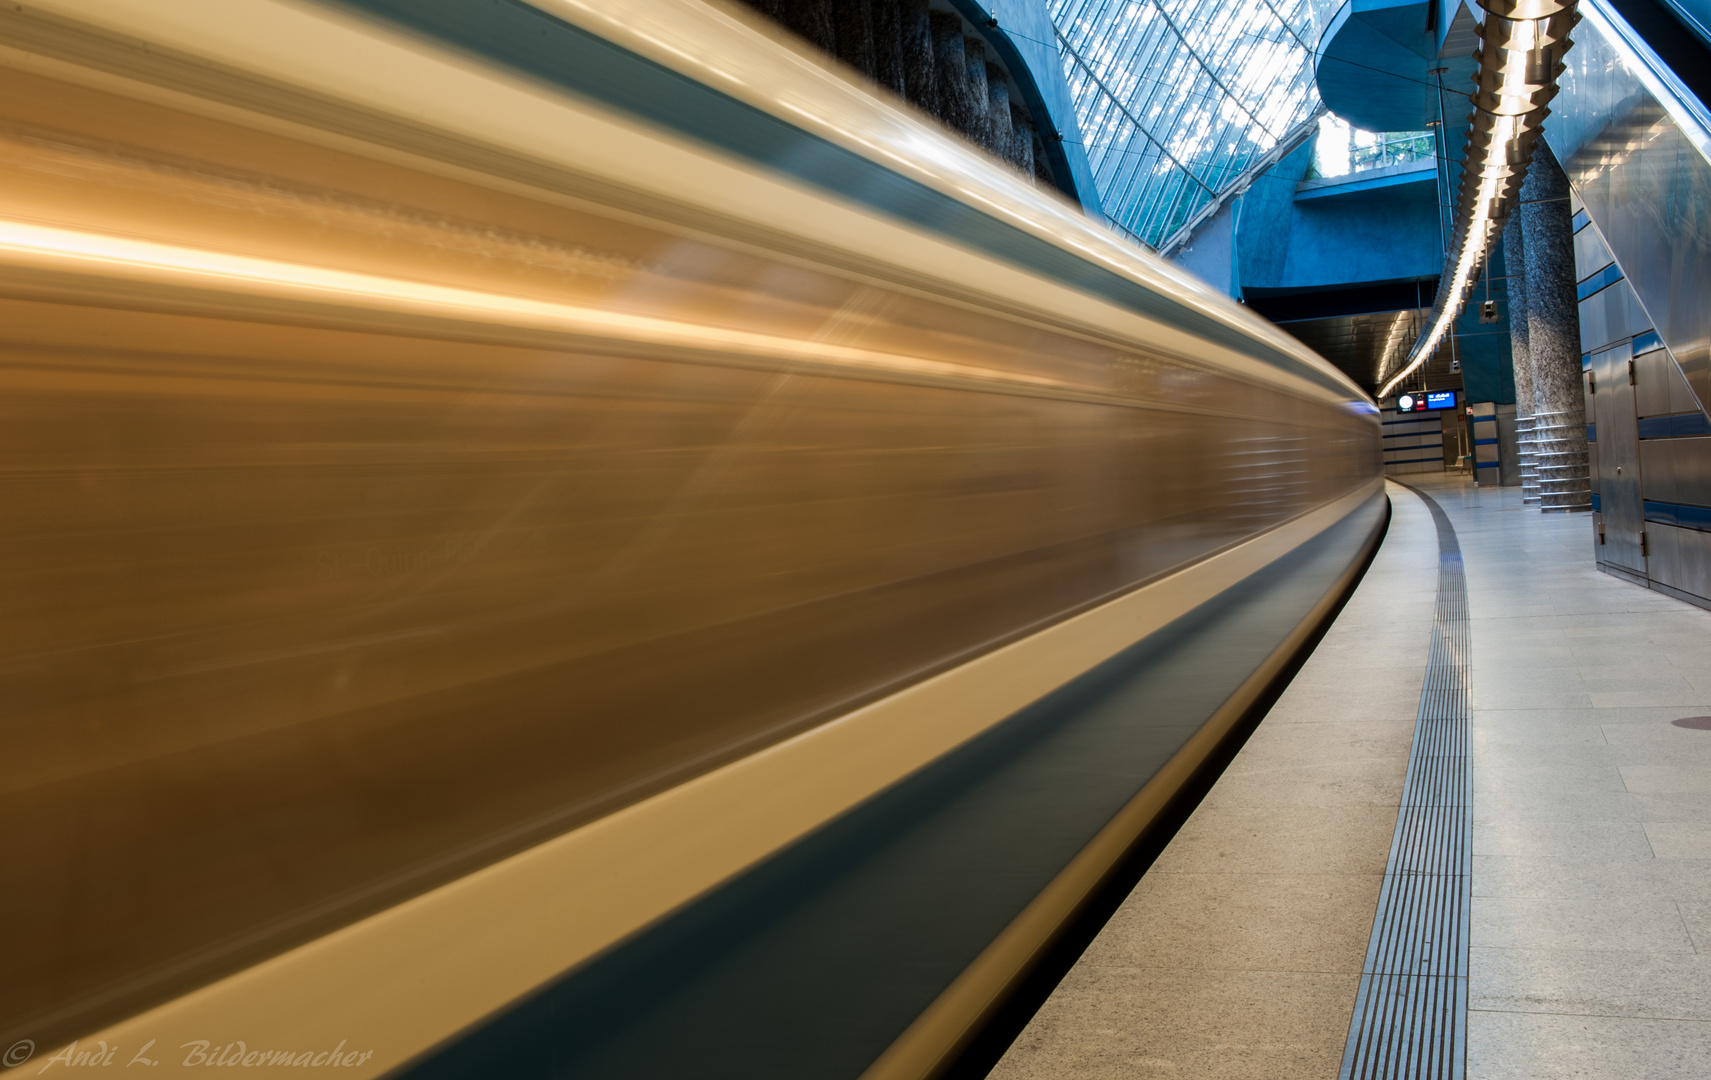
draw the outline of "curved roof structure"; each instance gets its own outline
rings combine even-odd
[[[1148,247],[1159,248],[1256,162],[1288,138],[1319,109],[1313,66],[1313,19],[1308,0],[1048,0],[1085,146],[1105,212],[1114,223]]]

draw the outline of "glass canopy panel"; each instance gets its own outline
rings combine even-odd
[[[1319,108],[1309,42],[1313,36],[1308,0],[1047,0],[1064,55],[1067,78],[1105,213],[1120,227],[1151,248],[1162,243]]]

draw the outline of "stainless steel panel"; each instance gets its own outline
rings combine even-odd
[[[1579,6],[1586,20],[1577,28],[1545,137],[1565,166],[1579,198],[1631,284],[1649,318],[1681,364],[1700,403],[1711,400],[1711,114],[1628,32],[1605,0],[1586,0]]]
[[[1581,343],[1582,353],[1591,352],[1651,329],[1651,325],[1626,281],[1618,281],[1579,303]]]
[[[1574,245],[1576,281],[1583,281],[1598,271],[1609,265],[1614,259],[1609,250],[1595,229],[1583,228],[1575,235]]]
[[[1585,403],[1586,421],[1596,429],[1598,399],[1594,389],[1597,367],[1582,371],[1583,395]],[[1588,442],[1589,466],[1589,483],[1590,491],[1596,494],[1600,492],[1599,454],[1598,442],[1595,434]],[[1519,463],[1517,463],[1517,473],[1519,473]]]
[[[1651,522],[1648,526],[1648,539],[1652,554],[1649,575],[1654,580],[1699,597],[1711,599],[1711,533]]]
[[[1624,331],[1627,323],[1625,299],[1619,295],[1625,286],[1620,282],[1580,302],[1579,307],[1581,351],[1585,353],[1596,351],[1627,335]]]
[[[1677,440],[1663,439],[1640,441],[1639,446],[1643,499],[1672,502],[1677,501],[1674,465],[1674,460]]]
[[[1679,378],[1675,365],[1665,349],[1657,349],[1634,357],[1635,375],[1635,404],[1637,414],[1642,417],[1665,415],[1672,412],[1670,391],[1673,379]]]
[[[1666,440],[1671,444],[1676,497],[1675,502],[1711,508],[1711,437]]]
[[[1516,425],[1516,407],[1510,403],[1497,406],[1497,421],[1499,444],[1500,473],[1502,486],[1518,486],[1520,482]]]
[[[1699,400],[1689,386],[1685,375],[1677,364],[1671,362],[1666,366],[1669,376],[1669,413],[1690,412],[1700,407]]]
[[[1604,560],[1644,572],[1640,533],[1644,523],[1640,481],[1641,468],[1633,390],[1627,379],[1627,363],[1631,356],[1631,347],[1626,344],[1594,354],[1592,361],[1597,378],[1598,464],[1600,503],[1605,529]]]

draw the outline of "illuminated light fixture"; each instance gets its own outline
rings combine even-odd
[[[1433,306],[1421,333],[1400,370],[1391,375],[1380,366],[1380,400],[1433,354],[1464,308],[1489,251],[1514,206],[1564,65],[1563,56],[1573,44],[1568,35],[1580,19],[1574,0],[1478,0],[1487,15],[1478,32],[1482,45],[1472,55],[1478,61],[1462,175],[1454,204],[1455,224]]]

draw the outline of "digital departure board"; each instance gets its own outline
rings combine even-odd
[[[1396,406],[1398,412],[1420,412],[1456,408],[1457,391],[1449,391],[1427,392],[1422,394],[1404,393],[1398,397]]]

